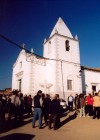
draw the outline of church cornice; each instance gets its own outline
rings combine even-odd
[[[62,35],[58,33],[56,33],[54,34],[46,40],[43,44],[44,45],[45,44],[55,36],[57,35],[58,36],[72,40],[76,41],[80,41],[74,38],[71,38],[67,36]]]
[[[16,74],[17,78],[20,78],[18,79],[22,78],[24,71],[21,71]]]

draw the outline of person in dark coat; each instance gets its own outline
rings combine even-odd
[[[42,91],[40,90],[36,93],[38,94],[34,96],[34,114],[32,122],[32,127],[35,128],[35,123],[38,116],[39,128],[40,130],[42,127],[42,103],[43,105],[42,96]]]
[[[32,99],[31,95],[29,95],[27,101],[27,108],[28,116],[30,116],[31,115],[32,117]]]
[[[44,119],[46,126],[48,125],[48,115],[49,111],[48,113],[49,109],[49,105],[51,101],[50,97],[47,93],[44,99],[43,97],[43,109],[42,107],[43,111],[42,109],[43,113]]]
[[[54,98],[51,102],[49,106],[49,121],[48,128],[51,129],[52,121],[53,123],[53,129],[55,130],[59,128],[60,124],[59,125],[60,122],[59,121],[60,107],[60,103],[58,99],[58,95],[56,94],[54,97]]]

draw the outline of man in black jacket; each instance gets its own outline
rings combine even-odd
[[[38,94],[34,96],[34,114],[32,122],[32,127],[35,128],[35,123],[38,116],[39,128],[40,130],[42,127],[42,102],[43,104],[42,100],[42,96],[41,98],[42,94],[42,91],[40,90],[36,93]]]

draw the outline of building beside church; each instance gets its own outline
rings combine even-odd
[[[83,93],[92,93],[92,94],[99,91],[100,89],[100,68],[91,68],[83,66],[81,66],[82,74],[82,89]]]
[[[44,39],[43,50],[43,57],[42,57],[35,54],[34,53],[32,49],[30,53],[25,51],[25,49],[22,49],[14,65],[13,64],[12,85],[12,89],[15,89],[22,90],[20,91],[24,93],[22,94],[30,94],[33,96],[38,92],[36,91],[41,90],[45,93],[52,95],[56,93],[60,95],[60,97],[65,98],[67,98],[69,94],[75,95],[76,93],[79,94],[83,92],[85,93],[92,92],[93,90],[97,92],[100,88],[100,69],[98,69],[88,68],[80,65],[80,54],[79,41],[77,35],[73,37],[70,31],[64,22],[61,18],[59,18],[50,35],[48,39]]]

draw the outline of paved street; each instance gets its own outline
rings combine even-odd
[[[11,125],[10,123],[9,125],[7,121],[5,124],[6,128],[3,129],[5,130],[0,133],[0,140],[19,140],[17,139],[26,140],[61,140],[98,140],[100,136],[100,120],[96,119],[94,120],[90,117],[86,117],[80,118],[78,114],[78,117],[74,112],[67,114],[61,118],[61,127],[57,130],[52,130],[54,129],[49,130],[48,127],[45,127],[45,124],[43,129],[39,129],[38,127],[38,123],[36,123],[36,128],[32,128],[32,122],[31,124],[32,118],[28,118],[24,119],[24,120],[23,124],[16,123],[12,121]]]

